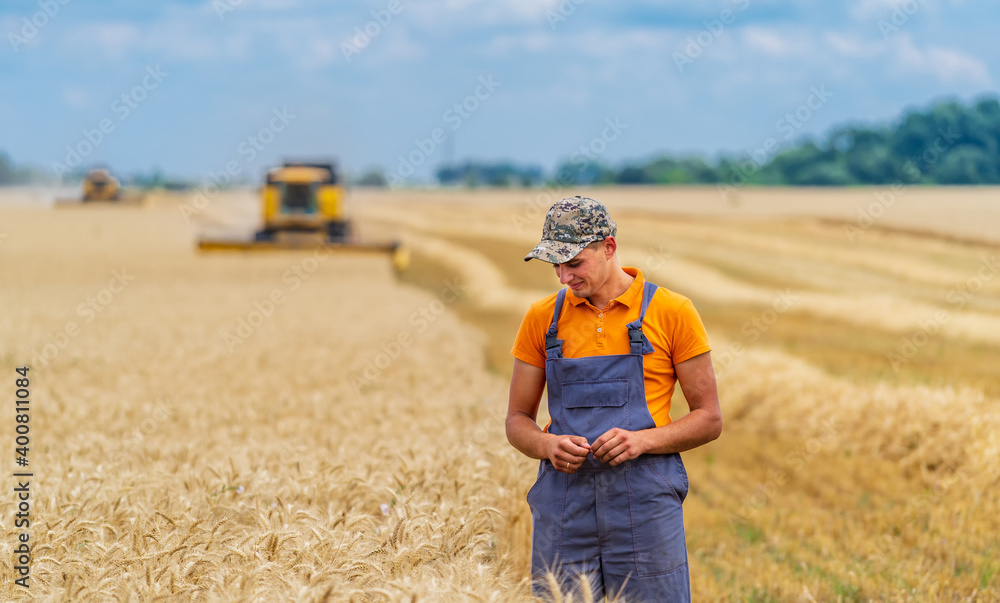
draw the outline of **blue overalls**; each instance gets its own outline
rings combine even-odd
[[[648,454],[612,467],[589,455],[578,471],[571,475],[557,471],[548,460],[541,460],[537,480],[527,496],[533,519],[532,570],[535,595],[544,598],[548,591],[543,578],[552,569],[562,580],[564,591],[579,593],[579,573],[588,574],[596,599],[622,593],[627,601],[664,602],[690,602],[690,586],[682,511],[682,503],[688,492],[688,479],[679,454]],[[546,375],[551,434],[584,436],[590,444],[613,427],[634,431],[656,427],[647,405],[644,388],[643,355],[655,351],[642,332],[642,321],[657,286],[646,282],[639,319],[629,324],[630,354],[564,358],[557,325],[567,289],[559,291],[551,324],[546,335]]]

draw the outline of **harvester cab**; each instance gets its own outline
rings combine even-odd
[[[89,172],[83,180],[82,189],[82,199],[84,202],[91,201],[116,201],[120,199],[121,191],[120,183],[105,169],[94,169]]]
[[[350,224],[345,218],[343,210],[344,190],[335,167],[332,163],[287,163],[268,172],[263,191],[263,227],[254,237],[259,241],[270,241],[309,234],[324,234],[328,243],[347,243],[350,236]]]

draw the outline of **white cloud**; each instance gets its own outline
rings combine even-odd
[[[882,42],[870,42],[863,40],[858,35],[838,33],[830,31],[823,34],[822,39],[835,53],[842,57],[854,59],[869,59],[886,53],[886,45]]]
[[[383,65],[397,65],[422,60],[426,55],[425,47],[411,37],[409,30],[400,26],[384,32],[378,37],[372,40],[357,64],[359,69],[369,69]],[[336,60],[342,60],[340,48],[338,43]]]
[[[890,20],[894,15],[912,16],[925,11],[933,15],[948,10],[954,6],[960,6],[964,4],[964,0],[946,0],[942,1],[922,0],[855,0],[849,7],[849,12],[855,20],[863,22],[871,22],[883,19]]]
[[[285,16],[276,18],[271,10],[283,2],[295,2],[295,0],[274,0],[266,7],[237,6],[235,10],[246,10],[237,26],[234,15],[227,13],[227,19],[221,22],[216,14],[205,6],[185,7],[172,6],[154,21],[137,23],[93,22],[76,25],[59,42],[64,52],[80,58],[81,50],[97,54],[87,60],[120,62],[151,61],[167,63],[189,61],[204,63],[224,63],[254,59],[279,60],[306,70],[321,68],[342,59],[338,40],[330,32],[339,29],[347,31],[345,23],[342,29],[330,19]]]
[[[531,54],[548,50],[554,46],[556,41],[553,35],[536,31],[494,35],[489,40],[486,47],[487,54],[496,58],[505,58],[515,55]]]
[[[405,13],[412,14],[414,20],[424,29],[435,32],[450,33],[486,27],[495,27],[509,25],[542,25],[548,27],[547,12],[557,11],[561,0],[509,0],[505,2],[496,2],[489,0],[427,0],[420,2],[416,0],[409,0],[400,16]],[[586,3],[578,5],[568,0],[562,0],[574,9],[573,13],[566,15],[567,20],[572,19],[578,14],[588,8]]]
[[[598,32],[587,33],[587,37],[578,40],[580,47],[589,48],[591,52],[600,55],[607,49],[613,54],[616,60],[627,61],[636,57],[649,57],[651,53],[661,53],[671,49],[674,42],[682,39],[680,32],[668,30],[634,27],[617,32],[601,34],[602,39],[600,45],[588,44]]]
[[[9,14],[0,14],[0,32],[3,32],[4,36],[4,40],[6,43],[6,35],[8,32],[19,33],[23,23],[20,18],[14,16]]]
[[[285,10],[302,7],[303,3],[299,0],[257,0],[256,4],[261,8],[267,10]]]
[[[229,34],[222,36],[213,36],[200,29],[176,22],[162,22],[145,32],[141,45],[142,49],[168,60],[182,60],[213,61],[227,57],[227,49],[238,52],[239,42],[230,47],[228,41],[235,34]]]
[[[852,17],[859,21],[871,21],[876,19],[885,18],[890,15],[895,8],[899,7],[908,2],[915,6],[919,6],[918,0],[857,0],[850,4],[849,10]]]
[[[89,105],[91,100],[91,95],[85,90],[78,87],[69,87],[63,90],[62,98],[65,105],[72,107],[85,107]]]
[[[901,76],[928,75],[945,85],[951,87],[964,84],[979,87],[990,87],[994,83],[986,62],[954,48],[938,46],[918,47],[913,38],[906,32],[900,32],[887,43],[880,41],[867,41],[856,35],[830,31],[823,34],[822,38],[825,43],[837,56],[869,63],[877,61],[887,65],[889,73]]]
[[[491,19],[496,20],[500,19],[517,22],[526,23],[544,20],[547,11],[557,11],[561,0],[508,0],[502,3],[490,2],[479,2],[480,6],[484,4],[491,9]],[[567,4],[576,7],[576,3],[568,2]]]
[[[79,55],[79,49],[96,48],[103,58],[118,61],[129,58],[143,39],[143,34],[137,26],[128,23],[118,22],[94,22],[79,25],[73,28],[69,34],[59,40],[63,46],[75,55]]]
[[[811,37],[804,37],[801,33],[789,31],[780,31],[775,29],[756,26],[747,26],[742,29],[742,42],[747,49],[763,54],[781,58],[785,58],[793,56],[799,56],[812,50]]]
[[[522,30],[511,33],[497,33],[487,38],[483,45],[484,53],[492,59],[523,60],[531,54],[543,54],[565,56],[572,62],[589,61],[591,73],[603,66],[607,65],[620,72],[630,72],[637,64],[648,70],[647,74],[659,68],[665,55],[682,48],[684,40],[679,32],[641,27],[634,27],[620,30],[600,30],[592,29],[562,33],[535,28]],[[599,38],[599,45],[593,42]]]
[[[904,73],[921,73],[931,75],[946,85],[969,84],[984,87],[992,86],[993,79],[986,64],[982,61],[953,48],[941,47],[918,48],[908,34],[902,33],[893,38],[893,48],[897,69]]]
[[[224,50],[224,55],[237,60],[242,60],[250,57],[253,44],[252,36],[249,33],[241,32],[226,37],[220,45]]]

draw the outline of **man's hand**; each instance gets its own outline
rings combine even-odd
[[[613,428],[600,436],[592,445],[593,453],[595,458],[612,466],[631,460],[645,453],[648,449],[648,445],[642,431],[635,432],[617,428]]]
[[[506,432],[509,442],[522,453],[532,458],[549,460],[558,471],[569,474],[576,473],[591,451],[591,446],[584,437],[575,435],[558,435],[544,432],[535,421],[541,396],[545,385],[545,372],[544,368],[534,366],[515,358],[511,383],[509,404],[506,422]]]
[[[591,450],[591,446],[583,436],[564,435],[558,436],[552,434],[547,447],[547,458],[559,472],[570,474],[575,473],[586,459]]]

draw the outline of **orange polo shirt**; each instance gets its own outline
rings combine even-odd
[[[644,380],[647,404],[656,425],[661,426],[670,422],[669,412],[676,381],[675,365],[710,350],[706,330],[697,312],[688,298],[659,286],[649,306],[643,322],[643,332],[654,348],[654,352],[643,356]],[[637,268],[624,267],[623,271],[636,278],[628,290],[600,310],[568,289],[558,324],[560,337],[563,341],[563,357],[570,358],[604,355],[626,354],[630,352],[627,324],[639,318],[645,280]],[[555,293],[532,304],[522,320],[512,351],[514,357],[539,368],[545,367],[545,334],[551,322],[557,294]]]

